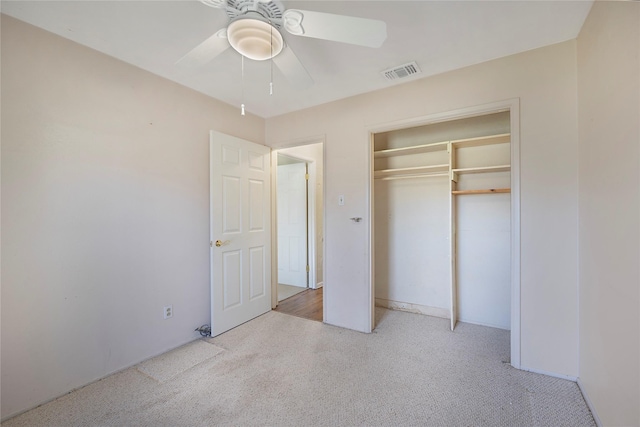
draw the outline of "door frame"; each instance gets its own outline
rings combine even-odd
[[[298,154],[280,153],[280,151],[319,143],[322,144],[322,166],[323,170],[322,189],[323,195],[322,218],[322,241],[325,237],[326,209],[324,203],[325,173],[325,143],[324,138],[315,138],[310,140],[298,141],[294,143],[272,148],[271,155],[272,187],[271,196],[272,200],[271,217],[272,226],[271,253],[276,255],[272,256],[272,310],[278,306],[277,288],[278,282],[277,255],[278,251],[277,240],[277,168],[278,154],[284,155],[304,161],[308,164],[309,182],[318,183],[317,161]],[[315,185],[308,185],[308,198],[307,202],[308,210],[308,254],[310,270],[309,279],[309,287],[315,289],[323,286],[323,301],[326,288],[324,281],[324,260],[326,256],[326,245],[322,244],[322,261],[323,283],[318,287],[317,274],[318,266],[317,262],[318,254],[316,248],[317,244],[316,195]],[[326,304],[323,303],[323,319],[326,319]]]
[[[521,234],[520,215],[520,98],[513,98],[507,100],[445,112],[432,114],[424,116],[368,126],[366,130],[369,143],[368,197],[369,217],[369,290],[370,330],[375,329],[375,248],[374,189],[374,134],[454,120],[467,118],[505,111],[510,111],[510,126],[511,140],[510,144],[511,168],[510,176],[511,182],[511,237],[510,248],[511,270],[510,278],[511,284],[511,346],[511,365],[517,369],[521,367],[521,254],[520,239]]]

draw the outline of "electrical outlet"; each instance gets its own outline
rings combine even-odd
[[[164,307],[164,319],[168,319],[172,317],[173,315],[173,310],[172,305],[170,305]]]

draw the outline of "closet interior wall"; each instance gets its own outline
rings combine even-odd
[[[452,328],[457,320],[510,330],[510,193],[510,124],[509,111],[481,116],[374,134],[375,305],[452,319]],[[472,190],[484,190],[476,194]]]

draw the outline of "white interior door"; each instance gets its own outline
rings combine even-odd
[[[227,135],[212,131],[210,135],[210,166],[211,298],[211,318],[212,336],[217,335],[271,310],[270,179],[270,148]]]
[[[277,177],[278,225],[278,283],[302,287],[307,287],[308,274],[307,269],[308,262],[307,249],[307,182],[306,178],[307,170],[306,163],[294,163],[278,166]]]

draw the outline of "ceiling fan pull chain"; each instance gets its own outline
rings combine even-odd
[[[245,116],[244,92],[244,55],[241,55],[241,116]]]
[[[269,92],[270,96],[273,95],[273,42],[273,25],[270,21],[270,75],[270,81]]]

